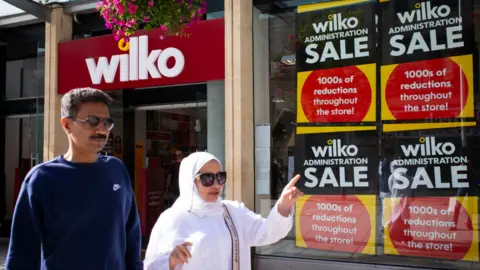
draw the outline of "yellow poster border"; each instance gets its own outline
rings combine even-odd
[[[300,6],[297,9],[297,13],[303,13],[318,10],[344,6],[349,5],[368,2],[372,1],[370,0],[342,0],[340,1],[323,3],[311,4]]]
[[[295,242],[297,247],[307,248],[307,246],[303,237],[301,233],[300,226],[300,219],[302,210],[305,204],[311,196],[312,195],[306,195],[297,199],[296,203],[295,218]]]
[[[327,133],[344,132],[365,131],[376,130],[376,126],[325,126],[321,127],[297,127],[296,132],[296,134],[308,134]]]
[[[462,127],[474,127],[478,124],[475,122],[445,122],[443,123],[422,123],[388,124],[384,124],[383,127],[383,132],[387,132],[408,131],[418,130],[439,129],[451,128]]]
[[[355,195],[363,204],[367,210],[370,220],[370,236],[368,241],[367,244],[364,249],[361,253],[364,254],[375,255],[376,253],[376,232],[377,234],[376,226],[377,222],[376,213],[376,202],[377,196],[375,195]]]

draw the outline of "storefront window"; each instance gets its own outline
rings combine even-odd
[[[6,86],[6,99],[30,98],[43,97],[44,93],[44,56],[40,57],[9,61],[7,62]]]
[[[289,6],[280,2],[253,5],[255,132],[255,211],[266,216],[289,180],[297,173],[302,176],[298,186],[306,195],[297,202],[293,229],[286,238],[273,245],[255,248],[258,255],[444,269],[470,269],[480,267],[478,194],[480,189],[477,101],[479,71],[477,22],[480,18],[473,13],[480,5],[471,1],[414,0],[352,1],[302,1],[309,4]],[[285,1],[291,4],[299,1]]]
[[[177,86],[116,90],[107,91],[114,101],[111,107],[110,114],[115,123],[106,145],[100,154],[115,156],[123,161],[131,176],[138,204],[141,220],[144,225],[143,235],[148,236],[161,213],[173,205],[179,195],[178,176],[179,165],[183,158],[194,152],[201,151],[208,151],[216,155],[224,166],[225,157],[224,140],[225,136],[224,119],[224,85],[223,81],[210,81],[206,83]]]

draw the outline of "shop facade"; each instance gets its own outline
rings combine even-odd
[[[183,37],[166,37],[158,29],[140,32],[127,43],[122,40],[116,41],[111,34],[60,42],[58,48],[58,71],[57,96],[62,96],[73,88],[94,87],[107,92],[114,100],[110,113],[115,122],[108,141],[102,153],[106,155],[115,156],[122,160],[130,174],[138,203],[144,237],[146,241],[159,215],[170,206],[179,195],[178,184],[178,170],[181,159],[193,152],[208,151],[216,155],[224,166],[225,155],[224,142],[224,61],[224,18],[216,18],[202,21],[188,29]]]
[[[417,0],[283,1],[255,0],[249,1],[221,0],[215,10],[210,10],[205,21],[194,28],[190,39],[161,37],[153,32],[143,33],[128,46],[115,41],[103,27],[99,27],[93,3],[70,3],[52,8],[50,19],[45,25],[45,62],[43,122],[43,160],[48,160],[64,152],[68,144],[60,123],[60,99],[70,88],[90,86],[107,91],[115,100],[112,113],[118,120],[106,152],[121,158],[129,169],[137,195],[145,233],[160,209],[154,207],[148,216],[149,199],[155,207],[159,187],[152,191],[152,198],[141,197],[149,191],[142,188],[149,178],[167,177],[158,166],[165,158],[171,163],[177,150],[185,152],[208,150],[219,156],[229,175],[225,191],[225,198],[243,201],[248,207],[265,216],[276,201],[284,185],[298,172],[303,176],[299,186],[306,194],[296,205],[294,227],[286,238],[273,245],[254,248],[254,269],[317,269],[321,267],[336,269],[479,269],[479,204],[477,111],[478,81],[478,4],[474,1]]]

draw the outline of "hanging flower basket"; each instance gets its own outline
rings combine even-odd
[[[202,16],[206,13],[206,1],[202,0],[105,0],[97,4],[97,9],[105,21],[106,28],[111,29],[117,41],[123,38],[127,43],[130,37],[142,26],[147,31],[154,28],[158,28],[166,35],[179,35],[183,34],[184,28],[198,22]]]

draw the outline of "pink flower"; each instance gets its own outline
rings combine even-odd
[[[123,15],[125,12],[124,6],[120,4],[116,6],[117,10],[120,15]]]
[[[124,26],[125,24],[126,23],[122,20],[118,20],[117,23],[120,27]]]
[[[130,22],[132,25],[137,24],[137,22],[135,18],[134,18],[130,20]]]
[[[161,25],[160,28],[162,31],[167,32],[168,31],[168,27],[164,25]]]
[[[149,17],[145,16],[144,19],[143,19],[145,23],[148,23],[149,21]]]
[[[115,33],[114,37],[116,41],[119,41],[120,39],[120,37],[116,34]]]
[[[149,1],[148,5],[149,7],[153,7],[154,3],[154,0],[150,0],[152,1]]]
[[[125,32],[121,29],[120,28],[117,32],[117,35],[123,37],[125,34]]]
[[[137,12],[138,8],[138,6],[134,4],[129,3],[128,5],[129,13],[133,15]]]
[[[112,23],[108,22],[107,23],[106,21],[105,26],[107,29],[112,29],[113,27]]]
[[[129,42],[130,40],[130,38],[129,37],[125,37],[124,41],[125,39],[125,42]]]
[[[203,8],[198,9],[197,12],[202,15],[204,15],[206,12],[206,8],[202,7]]]

